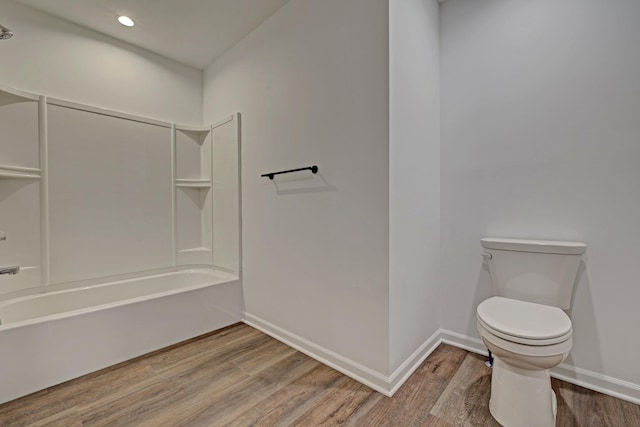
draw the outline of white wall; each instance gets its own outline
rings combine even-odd
[[[437,0],[390,0],[390,43],[390,191],[389,200],[390,222],[390,270],[389,281],[390,339],[390,371],[394,371],[439,328],[438,307],[440,240],[440,145],[439,42],[439,6]]]
[[[442,308],[442,327],[476,337],[475,305],[490,295],[489,274],[482,268],[479,239],[485,235],[580,240],[588,245],[573,304],[574,346],[567,363],[640,385],[640,367],[637,362],[640,346],[638,335],[640,290],[637,265],[640,258],[640,192],[637,187],[640,180],[640,50],[637,45],[640,38],[640,1],[564,0],[522,0],[500,1],[450,0],[442,5],[441,23],[442,75]]]
[[[388,0],[291,0],[267,21],[205,70],[204,120],[213,120],[235,111],[243,113],[242,140],[243,271],[244,293],[247,313],[383,374],[388,372],[388,226]],[[275,183],[258,175],[267,172],[312,165],[319,165],[320,174],[300,173],[279,178]]]
[[[0,42],[0,83],[31,92],[96,106],[179,123],[202,124],[202,72],[152,53],[76,25],[69,23],[7,0],[0,0],[0,23],[14,31],[14,38]]]

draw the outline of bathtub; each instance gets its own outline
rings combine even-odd
[[[203,334],[239,322],[242,314],[242,294],[240,280],[230,274],[212,270],[198,269],[172,272],[22,296],[0,301],[0,404],[8,401],[144,354]]]

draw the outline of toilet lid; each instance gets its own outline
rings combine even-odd
[[[499,297],[492,297],[482,302],[477,309],[477,315],[479,319],[491,328],[504,334],[515,337],[533,340],[546,340],[563,336],[569,333],[572,327],[571,320],[560,308],[539,304]]]

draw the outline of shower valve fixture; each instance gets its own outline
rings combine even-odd
[[[0,40],[3,40],[11,38],[13,36],[13,32],[7,28],[0,24]]]
[[[19,273],[20,271],[20,267],[18,266],[11,266],[13,267],[8,267],[0,268],[0,275],[15,275]]]

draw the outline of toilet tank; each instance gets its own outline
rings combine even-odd
[[[493,238],[482,238],[481,243],[486,253],[490,254],[488,261],[489,270],[491,277],[494,296],[498,296],[558,307],[565,310],[570,308],[572,292],[581,258],[586,249],[586,244],[578,242],[572,242]]]

